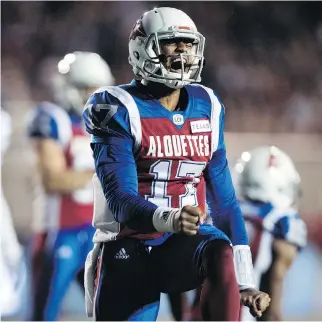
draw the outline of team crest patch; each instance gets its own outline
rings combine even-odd
[[[190,122],[191,130],[192,133],[211,132],[211,128],[209,120],[200,120],[198,121],[194,121]]]
[[[184,123],[184,119],[183,115],[179,114],[175,114],[174,116],[173,114],[173,120],[174,124],[179,125],[183,125]]]

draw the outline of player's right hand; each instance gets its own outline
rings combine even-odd
[[[183,233],[187,235],[196,235],[199,229],[199,225],[203,223],[205,216],[205,215],[201,210],[199,207],[188,206],[184,206],[181,210],[179,215],[176,219],[175,226],[175,230],[179,233]]]
[[[241,300],[241,304],[249,307],[250,311],[251,314],[255,317],[261,317],[263,312],[267,309],[269,305],[271,300],[268,294],[264,292],[258,290],[254,288],[250,288],[244,290],[240,292]]]

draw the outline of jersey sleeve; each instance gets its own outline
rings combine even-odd
[[[85,106],[83,113],[83,119],[85,123],[87,132],[96,136],[107,139],[113,137],[133,139],[130,126],[129,115],[127,108],[122,104],[118,98],[110,94],[107,89],[95,92],[89,99]]]
[[[66,111],[59,107],[53,104],[49,103],[42,103],[36,107],[31,113],[29,117],[28,124],[28,135],[30,138],[43,139],[51,139],[64,146],[68,143],[72,135],[71,122],[69,117]]]
[[[273,236],[276,238],[282,239],[298,247],[298,248],[302,248],[306,245],[307,241],[307,230],[306,225],[302,219],[298,215],[294,216],[288,216],[286,215],[279,219],[275,225],[273,232]]]
[[[118,90],[114,91],[112,86],[112,88],[94,93],[90,98],[85,107],[83,114],[83,118],[85,122],[87,131],[92,135],[92,146],[95,165],[97,175],[101,183],[108,206],[114,216],[116,221],[127,226],[129,228],[142,233],[154,232],[156,231],[152,223],[152,217],[158,206],[142,198],[138,194],[138,181],[135,158],[136,149],[139,133],[136,133],[138,125],[129,106],[125,105],[126,101],[120,96],[123,92]]]
[[[213,220],[213,224],[217,227],[222,230],[231,238],[233,245],[248,245],[248,241],[245,226],[244,219],[238,202],[235,193],[233,185],[226,155],[226,151],[224,137],[224,108],[222,105],[219,117],[218,136],[217,134],[218,141],[217,148],[213,153],[212,157],[205,170],[206,188],[206,195],[208,208]]]

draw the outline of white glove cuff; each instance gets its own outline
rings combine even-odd
[[[158,207],[155,212],[154,212],[152,221],[155,228],[158,232],[176,232],[175,227],[175,219],[179,217],[181,209],[177,208],[162,207]]]
[[[233,247],[234,261],[234,267],[237,281],[240,291],[249,288],[255,288],[255,279],[251,253],[249,245],[237,245]]]

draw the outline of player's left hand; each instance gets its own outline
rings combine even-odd
[[[241,300],[241,304],[245,306],[249,306],[250,312],[254,317],[261,317],[263,312],[267,309],[271,300],[268,294],[264,292],[262,292],[254,288],[249,288],[240,292]]]
[[[197,207],[186,205],[181,210],[178,217],[175,220],[175,225],[174,223],[175,230],[176,232],[185,234],[190,236],[195,235],[197,234],[200,224],[202,224],[204,220],[205,216],[205,215],[201,210],[199,207]]]

